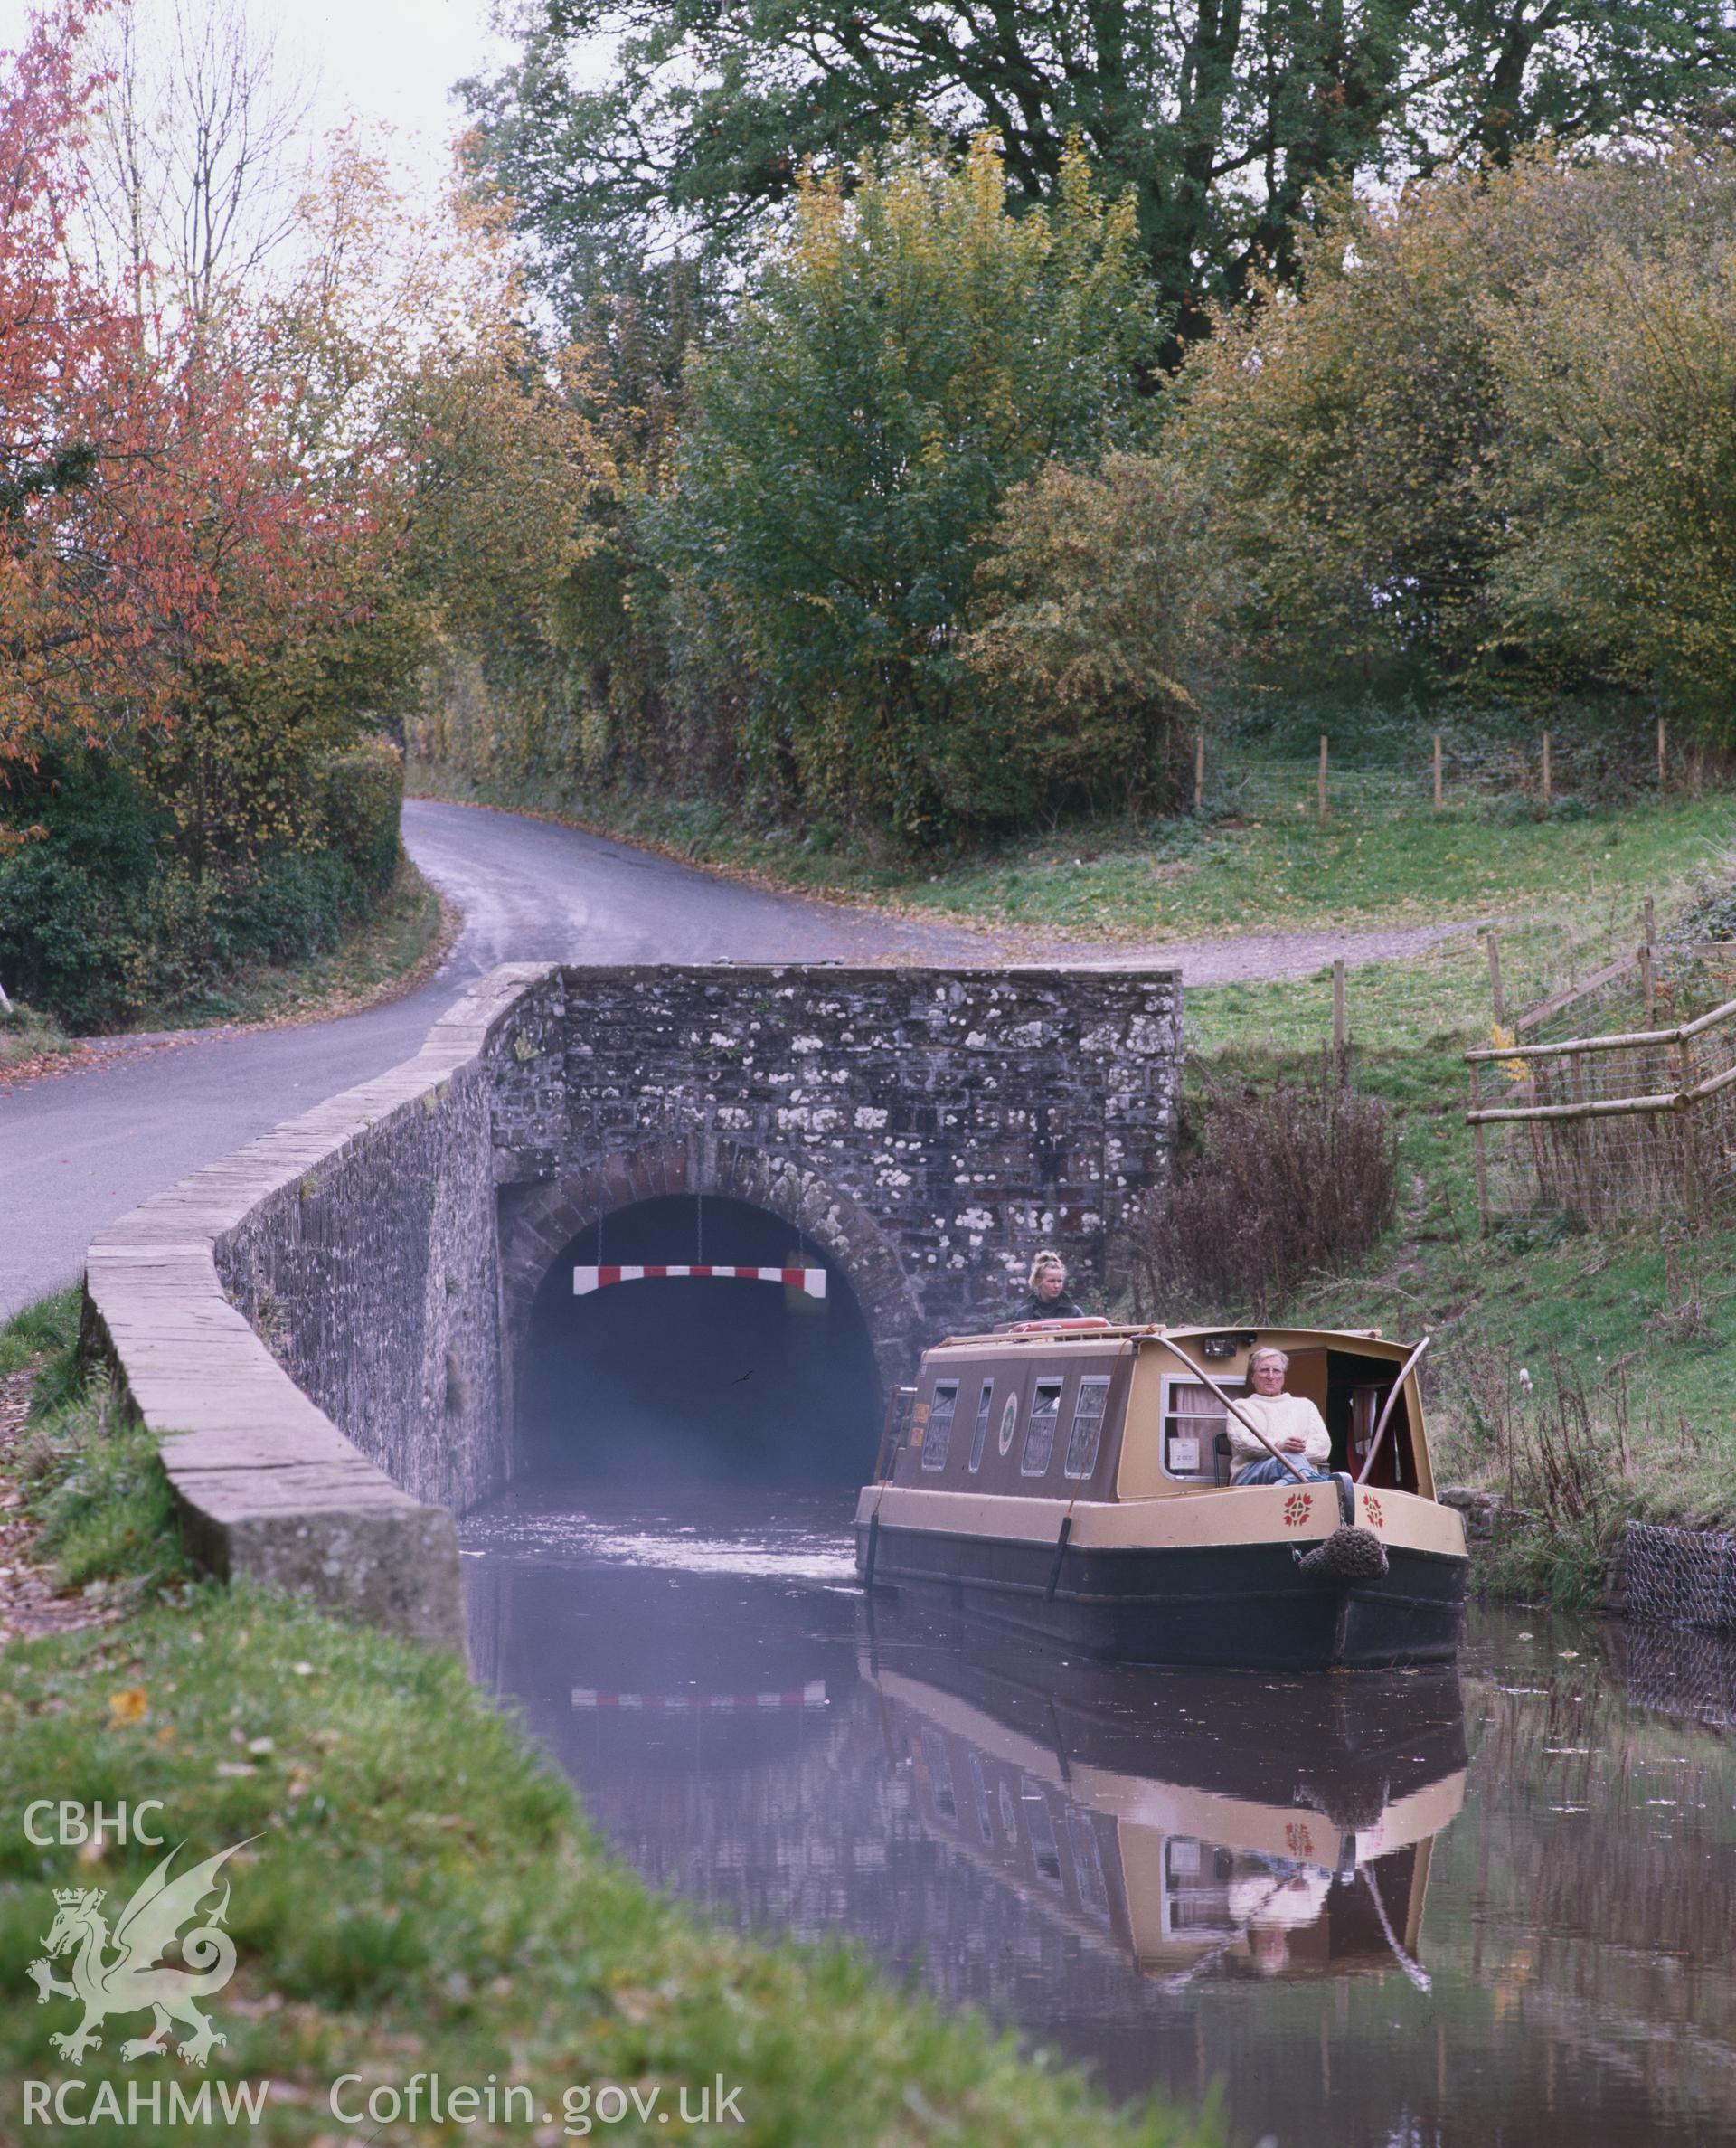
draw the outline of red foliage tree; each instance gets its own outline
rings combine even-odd
[[[104,747],[184,714],[197,673],[346,622],[364,599],[346,583],[346,564],[375,519],[372,495],[384,469],[308,470],[272,395],[239,358],[248,343],[191,322],[144,321],[118,293],[99,289],[66,244],[80,184],[76,146],[104,83],[80,62],[80,36],[105,0],[66,0],[35,17],[19,51],[0,56],[0,777],[54,743]]]

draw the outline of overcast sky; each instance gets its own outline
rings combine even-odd
[[[387,124],[403,135],[405,154],[413,161],[433,160],[463,116],[448,93],[455,80],[496,63],[508,48],[489,32],[490,0],[249,0],[250,11],[259,24],[275,29],[286,57],[298,57],[318,74],[320,85],[316,120],[322,132],[352,114]],[[24,0],[0,0],[0,46],[17,44],[29,11]],[[136,0],[142,13],[152,13],[162,0]]]

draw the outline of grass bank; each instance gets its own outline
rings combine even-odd
[[[81,2077],[86,2111],[98,2087],[173,2076],[184,2089],[266,2083],[260,2118],[229,2134],[274,2143],[552,2143],[595,2133],[613,2141],[740,2140],[753,2144],[1117,2143],[1205,2148],[1216,2126],[1163,2108],[1112,2114],[1079,2077],[1022,2061],[1009,2039],[892,1986],[854,1951],[746,1942],[646,1889],[599,1840],[566,1784],[449,1661],[327,1618],[289,1599],[194,1581],[179,1565],[161,1476],[138,1434],[116,1435],[70,1367],[71,1301],[61,1300],[0,1333],[0,1375],[45,1352],[36,1417],[14,1470],[43,1528],[40,1550],[127,1599],[116,1623],[0,1652],[0,1810],[15,1816],[33,1801],[163,1801],[163,1833],[200,1857],[245,1842],[224,1869],[238,1971],[208,2011],[226,2037],[203,2076],[167,2059],[121,2062],[121,2039],[145,2033],[147,2017],[113,2021],[81,2070],[55,2058],[46,2034],[74,2025],[71,2001],[37,2010],[27,1978],[62,1888],[102,1887],[112,1916],[162,1854],[108,1844],[102,1855],[31,1845],[13,1821],[0,1836],[0,2131],[14,2139],[26,2082]],[[457,2122],[334,2115],[330,2087],[344,2077],[343,2113],[436,2071],[448,2087],[521,2086],[529,2097]],[[140,2144],[189,2138],[184,2125],[32,2125],[29,2138]],[[713,2121],[693,2123],[705,2090]]]
[[[9,1011],[0,1011],[0,1083],[48,1068],[77,1048],[56,1022],[15,1000]]]

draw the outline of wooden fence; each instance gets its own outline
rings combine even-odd
[[[1621,755],[1619,768],[1609,763],[1608,747],[1582,740],[1564,745],[1545,730],[1525,743],[1462,752],[1436,731],[1424,752],[1402,764],[1344,756],[1323,733],[1315,756],[1279,760],[1220,741],[1202,728],[1194,740],[1192,789],[1194,810],[1290,821],[1405,819],[1485,807],[1503,799],[1523,800],[1546,813],[1564,795],[1593,793],[1612,781],[1622,796],[1650,788],[1658,796],[1701,790],[1702,762],[1673,753],[1664,720],[1658,720],[1654,753],[1646,748]]]
[[[1695,1220],[1736,1190],[1736,999],[1673,1027],[1571,1037],[1558,1042],[1496,1044],[1467,1052],[1472,1099],[1466,1117],[1474,1135],[1479,1219],[1486,1229],[1495,1206],[1545,1205],[1597,1225],[1660,1214]]]

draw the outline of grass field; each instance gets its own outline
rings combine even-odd
[[[162,1853],[108,1842],[99,1855],[33,1846],[17,1825],[0,1833],[0,2137],[148,2148],[193,2137],[179,2122],[18,2125],[27,2082],[77,2079],[73,2113],[95,2111],[98,2090],[172,2074],[184,2089],[267,2084],[260,2118],[223,2134],[272,2144],[467,2142],[542,2147],[590,2134],[617,2142],[738,2139],[757,2148],[807,2148],[823,2140],[1043,2148],[1056,2142],[1210,2148],[1217,2125],[1164,2107],[1113,2114],[1077,2075],[1026,2062],[1007,2039],[893,1985],[856,1952],[742,1940],[649,1890],[600,1842],[563,1780],[449,1659],[326,1616],[292,1599],[193,1581],[181,1565],[148,1441],[107,1428],[71,1364],[75,1303],[69,1296],[24,1316],[0,1336],[0,1376],[43,1358],[40,1411],[13,1474],[46,1526],[42,1547],[125,1613],[117,1623],[0,1651],[0,1809],[17,1814],[33,1801],[163,1802],[163,1832],[204,1855],[245,1843],[224,1869],[239,1970],[209,2011],[226,2037],[204,2075],[165,2058],[153,2068],[121,2061],[121,2039],[145,2032],[146,2016],[117,2022],[80,2069],[55,2058],[46,2036],[75,2023],[69,2001],[39,2011],[26,1973],[56,1912],[51,1889],[102,1887],[113,1917]],[[443,2124],[408,2116],[346,2123],[372,2096],[437,2071],[447,2086],[520,2086],[527,2100]],[[712,2123],[694,2123],[703,2089]]]

